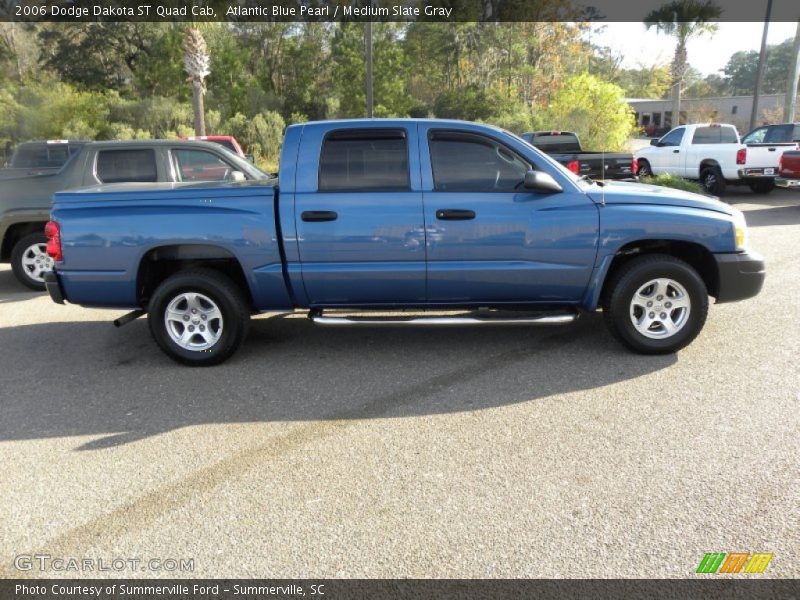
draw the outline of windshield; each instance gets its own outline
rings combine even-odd
[[[504,132],[516,139],[532,148],[536,151],[537,158],[547,163],[558,171],[565,177],[574,183],[578,184],[582,183],[586,184],[586,180],[583,179],[575,174],[560,163],[545,154],[534,146],[529,142],[515,134],[504,130]]]

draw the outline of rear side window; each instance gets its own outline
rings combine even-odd
[[[324,140],[320,160],[319,191],[397,191],[408,190],[410,186],[407,142],[405,130],[379,129],[345,130],[328,134]]]
[[[707,127],[698,127],[695,131],[691,144],[709,144],[732,143],[738,143],[737,135],[733,128],[729,127]]]
[[[768,128],[764,140],[765,143],[784,143],[793,141],[793,135],[795,127],[792,125],[789,124],[785,125],[777,125]]]
[[[98,153],[96,173],[99,180],[103,183],[142,182],[157,182],[157,175],[155,153],[153,149],[131,149],[129,150],[103,150]]]

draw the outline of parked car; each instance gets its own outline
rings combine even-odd
[[[18,145],[5,168],[0,169],[0,179],[13,178],[21,176],[56,172],[61,169],[68,160],[79,151],[81,147],[87,143],[86,141],[54,140],[26,142]]]
[[[612,153],[597,151],[587,151],[582,148],[579,138],[576,133],[567,131],[541,131],[524,133],[521,137],[535,147],[546,153],[577,175],[599,180],[612,179],[634,179],[637,171],[637,164],[632,154],[628,153]]]
[[[115,141],[84,143],[70,161],[60,169],[52,173],[14,177],[0,180],[0,262],[11,262],[14,274],[20,282],[33,289],[44,290],[43,273],[53,267],[45,252],[46,241],[44,227],[49,217],[52,196],[57,191],[114,182],[153,182],[208,181],[240,178],[249,179],[263,179],[268,176],[251,164],[217,144],[179,141],[150,140],[146,141]]]
[[[778,175],[781,158],[785,152],[800,149],[800,124],[790,123],[760,126],[754,129],[742,138],[742,142],[748,146],[748,153],[760,153],[753,160],[754,164],[771,165],[763,168],[746,169],[748,174],[765,175]],[[773,182],[772,186],[767,185],[760,191],[771,191],[777,183],[777,177]]]
[[[243,158],[248,158],[236,138],[228,135],[214,135],[210,136],[190,136],[182,137],[181,139],[189,141],[203,141],[216,143],[224,147]]]
[[[762,257],[748,250],[743,213],[715,199],[667,188],[612,181],[602,186],[579,177],[515,135],[488,125],[432,119],[358,120],[300,123],[287,128],[283,143],[280,175],[277,183],[104,186],[56,194],[47,233],[55,270],[44,275],[52,300],[88,306],[134,309],[118,325],[148,313],[150,330],[161,349],[173,359],[192,365],[210,365],[226,360],[244,340],[252,312],[307,309],[313,322],[324,325],[377,325],[552,324],[572,322],[583,311],[601,309],[611,332],[632,350],[648,354],[673,352],[691,342],[704,326],[710,295],[722,303],[757,295],[765,277]],[[459,309],[459,315],[388,317],[372,309]]]
[[[652,174],[667,173],[699,181],[708,193],[719,196],[723,195],[726,185],[748,185],[755,193],[769,193],[774,187],[779,159],[784,150],[797,146],[778,144],[773,151],[761,145],[749,146],[741,143],[735,126],[727,124],[706,123],[683,125],[675,128],[658,140],[651,140],[651,146],[641,149],[635,153],[638,163],[640,176]]]
[[[779,165],[779,175],[776,179],[776,186],[787,188],[800,188],[800,151],[787,151],[782,154]]]

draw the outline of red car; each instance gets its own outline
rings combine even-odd
[[[776,179],[776,185],[780,187],[791,188],[800,188],[800,150],[795,151],[785,151],[780,158],[778,176]]]
[[[221,135],[212,135],[210,136],[194,136],[184,137],[180,138],[190,141],[207,141],[219,144],[238,155],[244,158],[248,158],[246,154],[245,154],[237,140],[233,136]]]

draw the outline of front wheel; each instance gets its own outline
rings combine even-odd
[[[641,159],[638,162],[638,168],[637,175],[640,177],[649,177],[653,176],[652,168],[647,160]]]
[[[717,196],[721,196],[724,194],[726,187],[726,182],[719,168],[715,167],[705,167],[700,174],[700,181],[705,191],[709,194]]]
[[[747,183],[752,192],[759,194],[767,194],[774,190],[776,186],[774,179],[765,179],[763,180],[751,181]]]
[[[39,291],[45,290],[44,273],[53,269],[54,260],[46,254],[47,239],[44,233],[32,233],[23,237],[14,245],[11,256],[11,262],[13,273],[20,282],[29,288]]]
[[[705,322],[709,304],[706,286],[696,271],[687,263],[669,255],[647,255],[631,260],[619,269],[608,283],[603,301],[604,319],[611,333],[630,349],[643,354],[663,354],[675,352],[689,344],[701,331]]]
[[[249,326],[250,309],[241,290],[224,274],[208,269],[198,269],[180,272],[166,279],[154,292],[148,307],[148,320],[152,336],[162,351],[178,362],[192,366],[208,366],[218,364],[226,360],[238,349],[245,337]]]

